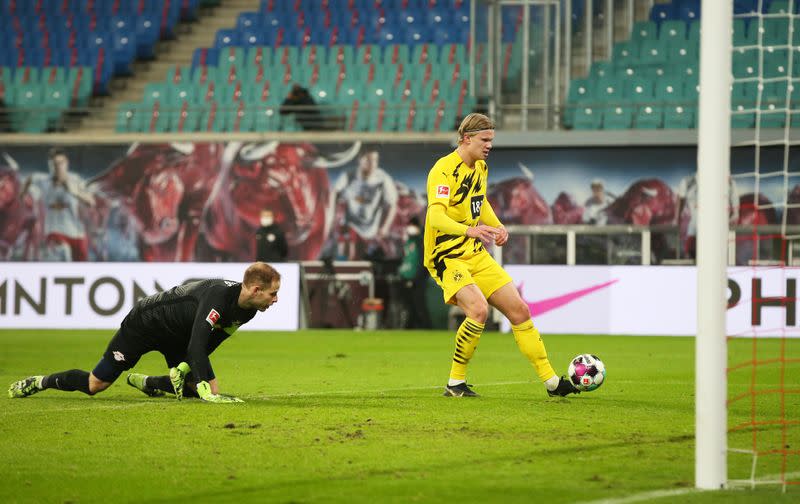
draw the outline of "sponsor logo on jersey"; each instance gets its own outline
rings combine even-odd
[[[227,280],[225,280],[224,283],[229,287],[236,285],[238,282]]]
[[[439,198],[449,198],[450,192],[450,187],[446,185],[438,185],[437,188],[437,193],[436,197]]]
[[[114,359],[119,362],[125,361],[125,358],[123,353],[118,351],[114,351],[113,354]]]
[[[215,327],[215,325],[218,321],[220,319],[220,315],[216,310],[212,309],[211,309],[206,318],[206,321],[213,327]]]

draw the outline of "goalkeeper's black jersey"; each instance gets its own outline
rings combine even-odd
[[[213,375],[208,357],[219,344],[255,315],[256,309],[245,310],[237,305],[242,283],[215,279],[188,283],[141,299],[126,317],[122,324],[123,328],[134,332],[155,349],[163,352],[185,350],[189,364],[197,381],[209,380]]]

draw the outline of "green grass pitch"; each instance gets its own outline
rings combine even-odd
[[[583,352],[595,353],[607,363],[607,382],[597,391],[567,398],[549,398],[509,334],[485,333],[470,366],[469,380],[483,397],[475,399],[441,397],[453,346],[453,334],[443,331],[306,331],[292,333],[239,333],[223,344],[211,358],[223,391],[245,398],[246,404],[220,405],[147,397],[125,384],[124,377],[98,397],[49,390],[25,399],[0,398],[0,502],[178,502],[548,502],[799,502],[800,488],[791,485],[785,495],[775,486],[720,492],[694,492],[694,343],[692,338],[544,335],[548,352],[558,372],[564,373],[570,357]],[[75,368],[92,369],[113,331],[4,331],[0,332],[0,382],[5,386],[24,376]],[[783,406],[786,419],[800,419],[800,394],[789,394],[782,405],[771,396],[757,397],[757,410],[775,419]],[[757,436],[761,447],[800,446],[800,425],[786,429],[767,427]],[[752,458],[731,453],[729,463],[731,478],[747,478]],[[151,352],[134,369],[149,374],[165,374],[162,356]],[[746,391],[751,381],[749,368],[731,375],[730,395]],[[758,476],[774,475],[782,469],[780,456],[759,458]],[[731,425],[750,419],[750,399],[730,405]],[[750,358],[752,342],[735,340],[730,346],[731,362]],[[778,365],[759,370],[758,387],[768,388],[781,371]],[[752,447],[753,432],[746,430],[729,435],[730,446]],[[758,342],[759,358],[769,358],[780,352],[780,341]],[[783,370],[786,383],[800,384],[800,365],[789,363]],[[800,456],[788,458],[786,470],[800,480]],[[783,355],[800,356],[800,340],[786,341]]]

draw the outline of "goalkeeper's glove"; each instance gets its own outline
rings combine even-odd
[[[209,383],[205,381],[197,383],[196,390],[201,400],[214,403],[243,403],[244,401],[236,397],[227,395],[213,394]]]
[[[169,370],[169,377],[173,387],[176,397],[180,401],[183,397],[183,391],[186,377],[190,371],[190,367],[186,362],[182,362]]]

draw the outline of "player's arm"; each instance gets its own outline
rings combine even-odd
[[[212,388],[211,382],[215,380],[209,357],[209,345],[216,320],[219,320],[221,307],[225,304],[223,297],[213,294],[202,300],[197,309],[192,329],[192,333],[187,350],[187,362],[179,364],[176,368],[170,369],[170,377],[179,399],[182,395],[179,391],[179,386],[182,388],[186,375],[191,369],[196,381],[196,391],[202,400],[210,402],[243,402],[237,398],[219,395],[216,385]]]
[[[498,246],[503,246],[508,240],[508,233],[494,211],[487,197],[484,197],[484,201],[481,207],[480,222],[481,222],[496,229],[497,231],[495,239],[495,244]]]

